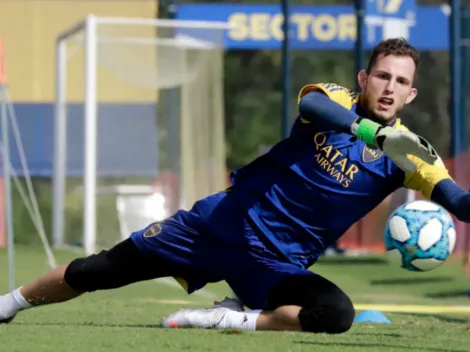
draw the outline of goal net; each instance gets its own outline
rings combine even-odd
[[[87,253],[94,253],[100,248],[111,246],[121,239],[151,222],[163,219],[180,208],[189,208],[196,200],[226,187],[223,97],[223,42],[227,23],[126,18],[105,18],[88,16],[84,21],[65,31],[57,40],[55,136],[53,235],[54,246],[72,245],[83,246]]]

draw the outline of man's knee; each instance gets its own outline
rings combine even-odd
[[[355,309],[350,299],[346,294],[339,290],[331,295],[331,299],[326,300],[323,304],[307,305],[302,308],[299,313],[299,320],[303,331],[322,333],[337,334],[347,332],[352,326],[355,315]]]
[[[144,266],[138,267],[140,262],[142,262],[142,255],[130,239],[117,245],[109,250],[103,250],[97,254],[90,255],[90,256],[73,260],[66,269],[64,276],[64,280],[70,287],[79,291],[89,292],[117,288],[139,280],[138,277],[147,268]]]
[[[339,288],[334,284],[321,276],[315,275],[294,275],[282,281],[271,293],[268,299],[268,309],[272,309],[284,305],[294,305],[302,307],[299,313],[299,320],[303,331],[321,333],[342,333],[348,331],[352,325],[355,315],[354,307],[349,297]]]
[[[70,287],[79,291],[90,292],[101,289],[105,289],[110,286],[109,281],[111,281],[109,274],[113,271],[112,265],[107,258],[107,251],[104,250],[99,253],[87,257],[75,259],[68,265],[64,275],[64,280]]]

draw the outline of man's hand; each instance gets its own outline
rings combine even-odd
[[[397,166],[406,172],[413,172],[416,170],[416,166],[407,156],[407,154],[413,155],[430,164],[434,164],[438,157],[437,153],[430,143],[429,143],[422,137],[408,131],[402,130],[396,130],[390,127],[380,128],[375,137],[377,146],[394,161]]]
[[[390,157],[399,168],[406,172],[412,172],[416,171],[416,166],[408,157],[408,155],[413,155],[430,164],[434,164],[438,157],[437,153],[430,143],[426,141],[423,137],[417,135],[409,131],[394,129],[390,127],[384,127],[368,119],[361,119],[359,123],[353,129],[352,133],[372,147],[377,147]]]

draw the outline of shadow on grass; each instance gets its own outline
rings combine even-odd
[[[388,265],[388,261],[386,258],[378,257],[365,257],[367,256],[362,257],[358,256],[358,257],[333,256],[332,256],[326,256],[319,259],[318,263],[324,266],[333,265]]]
[[[404,284],[408,285],[412,284],[417,285],[432,283],[436,283],[451,282],[455,280],[455,278],[448,276],[436,276],[434,277],[425,277],[419,278],[415,277],[409,278],[391,278],[387,279],[371,280],[370,283],[372,285],[404,285]]]
[[[447,298],[469,298],[469,292],[466,290],[456,290],[452,291],[446,291],[430,293],[426,294],[425,296],[429,298],[442,298],[440,299]]]
[[[60,327],[64,327],[64,325],[70,326],[91,327],[119,328],[126,328],[149,329],[159,329],[162,327],[158,324],[119,324],[99,323],[95,323],[89,322],[81,323],[79,322],[75,323],[67,322],[66,324],[63,322],[12,322],[11,325],[34,326],[41,326]]]
[[[394,348],[407,349],[411,351],[450,352],[468,352],[468,350],[460,350],[437,348],[417,346],[407,346],[390,344],[378,343],[357,343],[353,342],[349,343],[341,342],[330,342],[308,341],[294,341],[294,343],[299,344],[311,345],[324,346],[332,346],[354,347],[373,348],[378,350],[382,350],[385,348]]]
[[[397,333],[391,333],[373,332],[359,332],[355,331],[354,334],[354,335],[371,336],[389,337],[392,338],[399,338],[403,337],[403,334]]]

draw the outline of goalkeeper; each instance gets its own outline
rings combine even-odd
[[[337,241],[348,228],[374,208],[390,194],[402,186],[419,190],[428,198],[440,204],[463,221],[470,221],[470,195],[453,182],[432,146],[423,139],[405,128],[397,116],[405,105],[411,103],[418,93],[413,84],[419,61],[418,52],[402,39],[388,39],[375,47],[367,69],[357,73],[362,92],[358,94],[336,84],[316,84],[304,86],[299,93],[299,116],[294,123],[290,136],[277,144],[267,153],[232,174],[232,188],[200,200],[188,211],[181,210],[164,221],[152,224],[112,248],[90,256],[76,259],[0,298],[0,320],[9,323],[21,310],[70,300],[87,292],[117,288],[140,281],[161,277],[175,277],[190,294],[208,283],[225,280],[240,300],[251,311],[242,311],[240,303],[229,301],[204,309],[183,310],[172,314],[162,322],[164,327],[237,328],[251,330],[283,330],[334,333],[343,333],[351,327],[355,314],[354,307],[348,295],[332,282],[309,270],[327,246]]]

